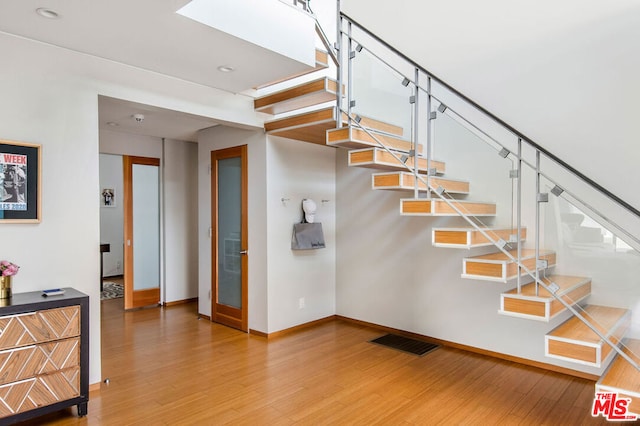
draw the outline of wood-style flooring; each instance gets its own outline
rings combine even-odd
[[[74,408],[37,419],[26,424],[79,425],[368,425],[572,425],[605,424],[604,419],[590,417],[595,383],[589,381],[443,346],[421,358],[372,344],[367,341],[383,334],[378,330],[341,321],[332,321],[269,341],[197,318],[196,303],[126,312],[122,311],[122,299],[102,301],[102,371],[109,384],[103,384],[101,391],[92,393],[87,418],[76,418]]]

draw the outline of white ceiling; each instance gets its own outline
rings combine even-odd
[[[174,13],[190,0],[2,0],[0,4],[0,31],[85,53],[234,93],[243,91],[306,69],[307,65]],[[109,121],[118,123],[119,127],[108,127],[112,130],[194,141],[195,131],[217,124],[207,118],[106,98],[100,98],[100,124],[103,129]],[[34,12],[42,6],[59,13],[60,19],[45,19]],[[144,123],[137,124],[129,117],[134,113],[147,111]],[[232,66],[236,71],[227,74],[217,70],[218,66]]]
[[[100,95],[98,100],[100,129],[148,136],[186,141],[197,142],[197,131],[218,125],[216,121],[209,118],[123,100]],[[141,114],[145,117],[141,122],[132,117],[137,114]]]

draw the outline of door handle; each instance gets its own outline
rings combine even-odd
[[[248,250],[243,250],[238,253],[241,255],[246,255],[248,254]]]

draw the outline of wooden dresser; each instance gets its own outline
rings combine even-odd
[[[10,424],[76,405],[79,416],[85,416],[87,412],[89,377],[89,296],[71,288],[66,288],[63,295],[44,297],[40,292],[14,293],[12,299],[0,299],[0,424]]]

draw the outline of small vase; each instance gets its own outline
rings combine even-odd
[[[12,276],[0,276],[0,299],[8,299],[12,297],[12,290],[11,286],[12,282]]]

